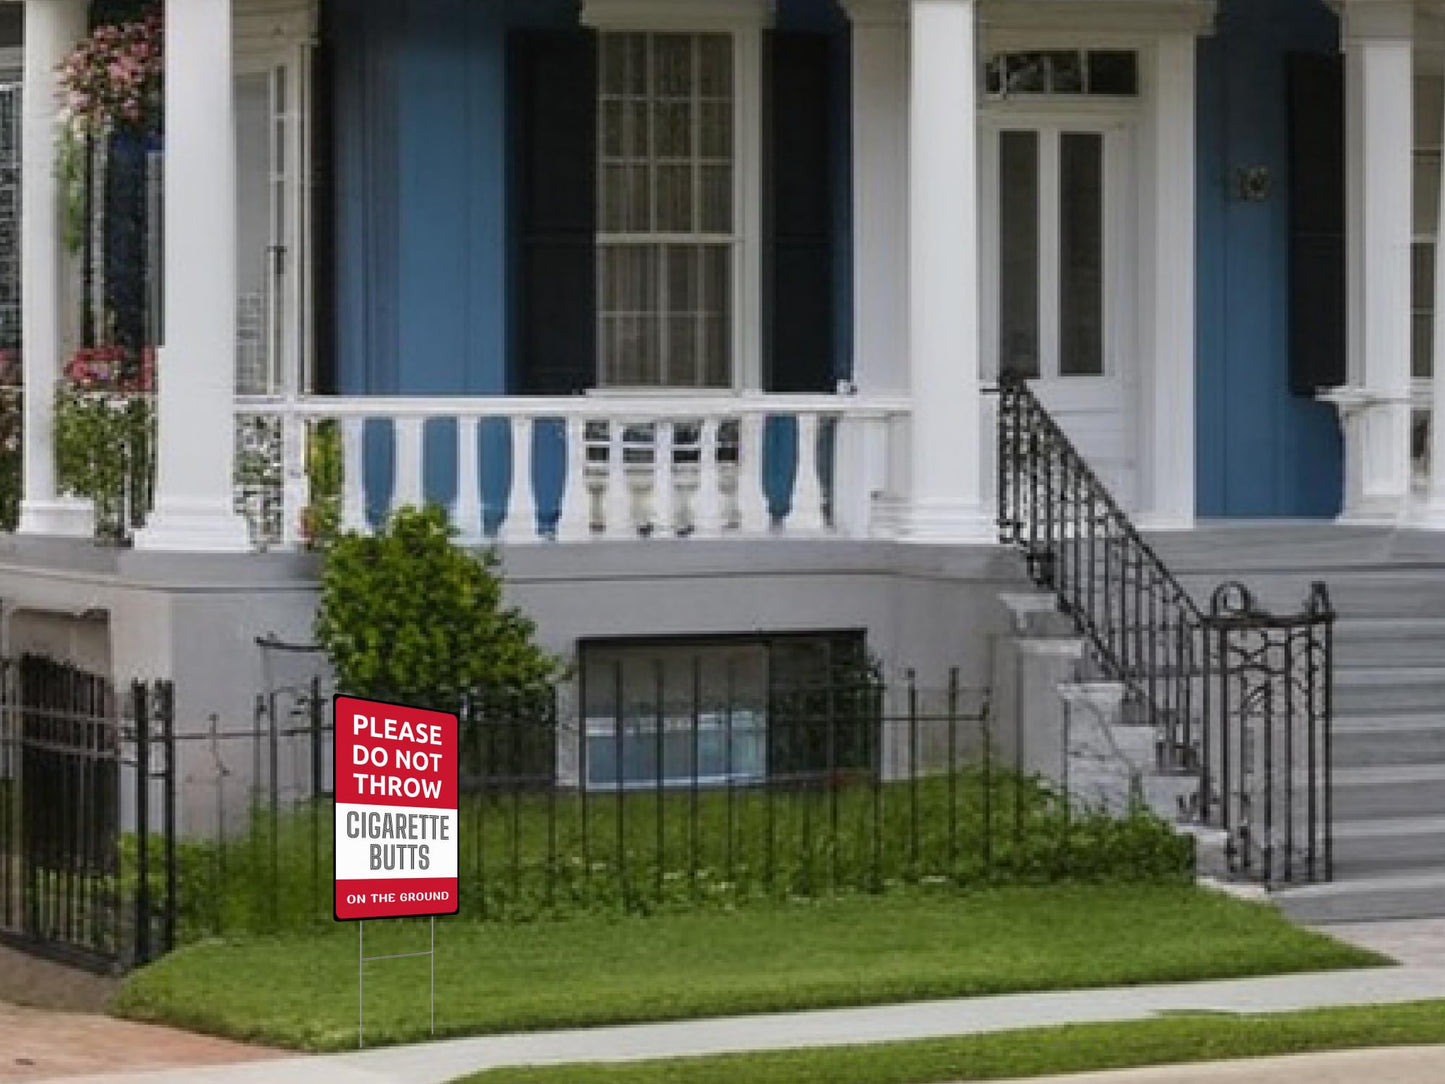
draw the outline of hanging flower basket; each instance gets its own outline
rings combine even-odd
[[[157,6],[143,19],[118,25],[99,25],[57,68],[61,94],[61,108],[57,171],[66,193],[66,237],[73,250],[81,248],[89,223],[87,193],[95,171],[94,155],[98,149],[103,156],[108,141],[120,133],[153,138],[159,133],[163,114],[163,16]]]

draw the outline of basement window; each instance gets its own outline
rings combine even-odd
[[[877,744],[870,713],[858,710],[869,698],[860,692],[866,656],[861,632],[765,637],[677,638],[648,641],[598,641],[583,644],[579,650],[585,725],[583,778],[589,789],[606,790],[746,785],[781,779],[806,779],[840,771],[871,771]]]

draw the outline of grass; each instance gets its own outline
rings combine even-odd
[[[1362,1048],[1445,1043],[1445,1002],[1423,1002],[1400,1005],[1338,1008],[1283,1014],[1251,1015],[1189,1014],[1132,1022],[1040,1028],[938,1040],[607,1065],[594,1064],[495,1070],[468,1076],[456,1084],[735,1084],[928,1084],[1020,1078],[1078,1072]]]
[[[562,921],[510,925],[449,920],[437,926],[437,1032],[451,1036],[1031,991],[1332,969],[1383,963],[1382,958],[1292,926],[1272,908],[1181,885],[1010,887],[971,893],[920,891],[649,917],[591,916]],[[128,1018],[173,1024],[208,1033],[308,1050],[349,1049],[356,1043],[358,937],[352,925],[287,936],[197,943],[127,977],[114,1009]],[[367,1044],[398,1043],[428,1037],[427,959],[367,964]],[[375,923],[365,928],[368,955],[426,948],[423,923]]]

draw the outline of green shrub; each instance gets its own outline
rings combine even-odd
[[[560,665],[534,644],[534,625],[518,610],[503,605],[495,554],[474,555],[452,545],[455,532],[442,508],[401,508],[373,537],[350,532],[337,540],[327,553],[315,635],[328,654],[342,692],[436,710],[459,712],[464,704],[548,697]]]

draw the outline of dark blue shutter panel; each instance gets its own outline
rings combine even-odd
[[[1290,247],[1290,383],[1293,394],[1309,395],[1322,388],[1345,384],[1347,373],[1347,314],[1344,72],[1343,59],[1337,55],[1292,54],[1288,59]]]
[[[517,331],[513,341],[516,381],[523,393],[557,395],[582,391],[594,383],[596,360],[596,181],[596,35],[590,31],[515,31],[510,40],[511,87],[515,143],[516,307]]]
[[[832,77],[829,35],[777,30],[770,34],[767,61],[768,82],[765,220],[770,235],[765,259],[765,376],[767,390],[778,392],[830,392],[835,390],[833,288],[833,127],[831,123]]]

